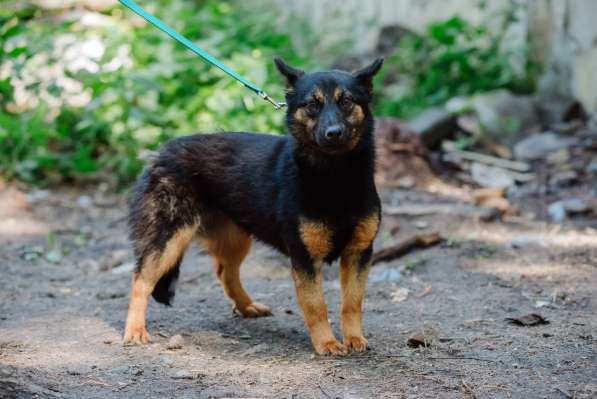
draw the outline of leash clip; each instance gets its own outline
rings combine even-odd
[[[261,90],[258,94],[265,100],[272,104],[276,110],[280,109],[286,106],[286,103],[284,102],[277,102],[270,97],[266,92],[262,91]]]

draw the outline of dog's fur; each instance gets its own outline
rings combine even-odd
[[[242,287],[239,277],[240,265],[249,250],[252,238],[265,242],[291,258],[292,272],[298,299],[316,352],[322,354],[346,354],[349,349],[361,351],[368,347],[361,328],[361,309],[374,241],[380,220],[380,203],[374,183],[373,119],[369,106],[372,95],[372,79],[382,65],[381,59],[354,73],[334,71],[307,74],[276,59],[276,65],[287,81],[287,125],[290,135],[285,137],[248,133],[201,134],[175,139],[165,144],[137,183],[131,203],[130,224],[137,262],[124,338],[125,343],[139,344],[148,342],[149,336],[145,327],[145,314],[150,293],[159,302],[170,305],[182,258],[189,242],[197,237],[214,258],[216,274],[236,310],[245,317],[271,316],[269,308],[252,300]],[[321,265],[339,259],[342,294],[342,322],[343,344],[337,341],[329,325],[321,284]]]

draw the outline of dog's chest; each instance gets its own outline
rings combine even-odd
[[[345,254],[362,252],[369,248],[375,238],[379,224],[379,217],[377,212],[371,212],[370,214],[359,218],[339,220],[327,220],[323,219],[319,220],[301,218],[299,225],[299,232],[302,242],[312,258],[315,260],[330,262]]]

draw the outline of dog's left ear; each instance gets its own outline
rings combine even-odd
[[[353,74],[359,82],[361,84],[371,90],[372,86],[373,77],[378,73],[381,68],[383,64],[384,60],[383,58],[378,58],[370,64],[355,72]]]
[[[276,66],[279,71],[286,79],[288,85],[293,86],[300,77],[304,75],[304,71],[299,69],[294,68],[285,63],[280,57],[275,57],[274,60]]]

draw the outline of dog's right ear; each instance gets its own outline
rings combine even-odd
[[[276,66],[279,71],[286,79],[288,85],[293,87],[297,80],[297,79],[304,75],[304,71],[292,67],[288,65],[279,57],[275,57],[274,60]]]

